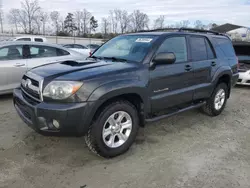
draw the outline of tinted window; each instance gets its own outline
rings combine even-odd
[[[166,39],[159,48],[157,52],[157,53],[164,52],[173,52],[175,54],[176,58],[176,62],[183,62],[187,61],[187,50],[186,41],[185,37],[172,37],[167,39]]]
[[[31,45],[30,48],[30,52],[31,58],[36,58],[49,57],[53,57],[57,56],[57,48],[47,46],[43,46]]]
[[[68,45],[63,45],[63,47],[68,48],[74,48],[74,45],[70,44],[66,44]]]
[[[83,49],[88,49],[86,47],[81,45],[76,44],[75,43],[74,48]]]
[[[31,41],[31,38],[20,38],[18,39],[16,40],[18,41]]]
[[[43,42],[43,39],[41,38],[35,38],[34,40],[37,42]]]
[[[225,56],[229,57],[233,57],[235,56],[235,52],[233,48],[232,44],[230,40],[226,38],[214,38],[216,42],[219,46],[220,48],[223,52]]]
[[[192,60],[194,61],[198,61],[207,60],[207,51],[205,42],[205,38],[201,37],[191,37],[190,40],[191,50]]]
[[[238,55],[243,55],[250,56],[250,45],[244,45],[246,46],[242,45],[243,46],[239,45],[235,45],[234,48],[237,56]]]
[[[15,45],[11,46],[0,48],[0,60],[12,60],[21,59],[23,58],[22,53],[22,46],[20,45]]]
[[[61,49],[57,49],[57,56],[60,56],[69,55],[70,53],[66,51]]]
[[[214,59],[215,57],[214,51],[212,49],[211,44],[207,41],[209,40],[205,39],[206,44],[207,52],[208,59]]]

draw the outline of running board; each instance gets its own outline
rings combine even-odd
[[[159,116],[149,119],[144,120],[148,123],[158,121],[165,118],[178,114],[182,112],[183,112],[193,109],[198,108],[206,104],[206,102],[202,102],[202,103],[195,104],[179,110],[175,112]]]

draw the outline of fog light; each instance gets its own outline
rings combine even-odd
[[[59,129],[60,125],[58,121],[53,119],[52,121],[52,125],[53,124],[55,128]]]

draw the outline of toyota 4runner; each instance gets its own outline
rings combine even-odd
[[[230,39],[225,35],[210,31],[187,29],[181,29],[174,32],[145,32],[121,35],[110,40],[103,45],[88,58],[81,62],[66,61],[38,67],[29,71],[23,76],[20,87],[14,90],[14,105],[22,120],[39,133],[47,133],[84,135],[88,147],[95,153],[104,157],[114,157],[127,151],[134,141],[139,127],[143,127],[145,123],[155,121],[194,108],[200,108],[210,116],[217,116],[222,112],[230,95],[231,89],[238,79],[238,61]]]

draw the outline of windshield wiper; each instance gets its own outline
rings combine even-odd
[[[103,59],[102,57],[92,56],[87,58],[100,59],[100,60]]]
[[[127,62],[127,59],[120,58],[114,57],[103,57],[103,59],[109,59],[113,61],[116,61]]]

